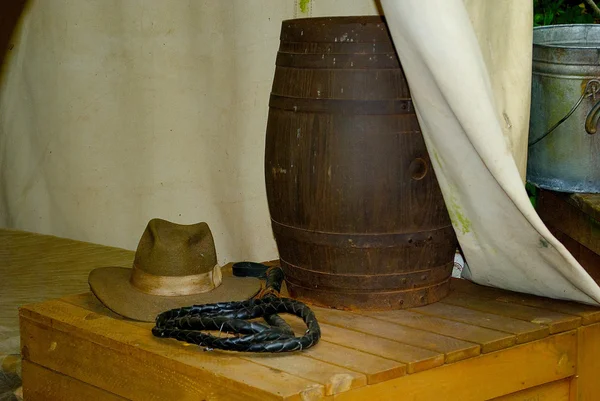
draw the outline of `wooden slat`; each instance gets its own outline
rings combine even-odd
[[[284,372],[324,385],[324,395],[335,395],[353,389],[363,387],[367,385],[367,379],[365,375],[357,372],[328,363],[301,355],[293,354],[279,354],[267,355],[245,356],[240,358],[257,363],[278,371]],[[285,383],[280,382],[281,387],[285,385]]]
[[[451,286],[453,290],[466,293],[477,296],[489,298],[501,302],[530,306],[580,317],[582,325],[589,325],[600,321],[600,307],[595,307],[578,303],[558,300],[520,293],[479,285],[467,280],[461,279],[456,279],[451,281]]]
[[[575,374],[576,352],[577,344],[576,331],[570,331],[496,352],[482,355],[453,364],[449,364],[414,375],[409,375],[342,394],[336,397],[337,401],[375,400],[384,401],[409,400],[414,401],[476,401],[487,400],[513,393],[535,386],[567,378]]]
[[[22,367],[22,372],[24,380],[23,399],[28,400],[61,401],[80,401],[84,400],[105,401],[123,401],[127,399],[99,388],[54,371],[50,370],[31,362],[24,361]]]
[[[444,354],[426,349],[413,346],[359,332],[330,325],[320,321],[322,332],[322,341],[330,344],[323,347],[318,346],[305,351],[307,356],[361,373],[366,375],[368,385],[400,376],[406,373],[414,373],[439,366],[444,363]],[[118,319],[123,319],[105,308],[90,292],[61,298],[62,300],[83,308]],[[286,317],[298,333],[304,328],[303,323],[298,322],[294,323],[293,317]],[[336,345],[343,346],[344,353],[338,353],[330,352]],[[370,359],[369,355],[381,357],[381,359]]]
[[[322,333],[321,340],[328,343],[343,346],[344,350],[351,349],[358,350],[364,358],[364,354],[382,357],[386,362],[379,359],[371,361],[367,363],[363,360],[360,364],[363,369],[358,371],[366,374],[370,384],[379,381],[381,377],[386,377],[403,374],[403,364],[406,368],[406,373],[413,373],[439,366],[444,363],[444,354],[367,334],[326,324],[319,321]],[[61,301],[119,320],[123,320],[123,318],[104,307],[91,292],[62,297]],[[285,316],[286,320],[290,323],[296,332],[300,332],[305,329],[304,322],[294,321],[294,317]],[[336,365],[351,368],[345,361],[346,357],[339,356],[337,360],[330,357],[327,361]],[[317,353],[310,353],[311,357],[318,359],[322,358],[321,351]],[[370,368],[374,363],[379,367],[376,372]],[[390,360],[400,363],[399,364],[389,365]],[[307,353],[313,351],[307,349]],[[357,355],[350,352],[349,355]]]
[[[313,381],[322,383],[325,387],[325,394],[334,394],[342,388],[346,382],[342,378],[350,380],[349,384],[354,388],[362,385],[376,383],[380,381],[402,376],[408,371],[405,364],[329,343],[323,342],[317,346],[303,352],[301,356],[313,358],[317,361],[298,360],[293,358],[289,359],[289,367],[277,369],[308,378],[312,377]],[[106,309],[90,292],[62,298],[61,300],[100,314],[104,314],[113,318],[123,320],[123,318]],[[305,324],[298,318],[285,316],[297,333],[307,330]],[[274,362],[265,361],[262,355],[255,358],[246,358],[254,362],[274,368]],[[330,368],[330,375],[323,374],[323,369]],[[288,354],[282,354],[268,357],[275,358]],[[333,377],[335,381],[327,381]],[[139,324],[135,322],[129,322],[133,324]]]
[[[421,307],[410,309],[415,312],[438,317],[488,328],[509,333],[516,335],[517,344],[528,342],[543,338],[549,335],[549,328],[545,326],[494,314],[483,312],[462,307],[438,302]]]
[[[558,381],[538,386],[511,394],[495,398],[489,401],[569,401],[570,391],[570,380],[568,379]]]
[[[406,364],[379,356],[374,355],[348,347],[329,342],[325,339],[321,338],[318,344],[310,348],[303,351],[302,355],[349,369],[350,370],[364,374],[367,378],[367,383],[372,384],[402,376],[407,373],[407,368]],[[301,319],[294,316],[284,316],[283,316],[298,336],[306,330],[306,326]]]
[[[337,310],[313,307],[318,320],[333,325],[385,338],[434,351],[441,352],[445,355],[445,362],[450,363],[475,356],[480,353],[480,345],[444,336],[383,321],[369,317]]]
[[[465,293],[454,292],[439,302],[460,306],[471,309],[514,318],[533,323],[548,326],[551,334],[558,333],[574,329],[581,325],[581,319],[580,317],[528,306],[500,302],[485,298],[470,295]]]
[[[394,311],[371,312],[361,313],[361,314],[386,321],[439,334],[481,345],[481,352],[486,353],[509,347],[516,344],[516,335],[489,329],[445,319],[429,316],[406,310],[396,310]]]
[[[411,374],[443,365],[445,357],[443,353],[431,351],[426,349],[420,348],[356,331],[330,325],[320,322],[320,325],[323,339],[330,342],[359,350],[371,354],[387,358],[404,363],[407,367],[407,372]]]
[[[600,323],[595,324],[578,328],[578,351],[577,378],[574,383],[576,386],[575,396],[577,401],[600,400]]]
[[[304,351],[303,355],[360,373],[366,376],[368,384],[372,384],[382,381],[401,376],[407,373],[407,365],[399,361],[388,359],[385,354],[377,356],[357,349],[349,348],[325,341],[322,338],[321,342],[315,347]],[[107,309],[101,304],[93,294],[88,292],[62,298],[61,300],[82,308],[122,320],[123,318]],[[283,315],[296,333],[300,333],[307,329],[304,324],[299,318]]]
[[[331,363],[365,375],[367,378],[367,384],[375,384],[384,381],[403,376],[407,373],[407,368],[405,364],[395,361],[346,347],[324,341],[320,341],[315,347],[305,350],[304,355],[325,362]]]
[[[23,331],[27,333],[27,338],[23,343],[23,361],[29,361],[97,387],[105,389],[127,399],[137,399],[158,400],[173,397],[184,400],[200,399],[211,393],[224,394],[231,390],[214,385],[203,386],[200,382],[201,378],[164,368],[149,358],[137,358],[100,345],[42,325],[28,319],[23,319],[21,325]],[[233,399],[242,401],[242,397],[237,393]],[[149,365],[154,365],[154,369],[147,369]],[[29,378],[30,382],[36,378]]]
[[[200,352],[197,347],[187,347],[175,340],[154,338],[150,330],[153,324],[148,324],[144,327],[108,317],[59,301],[47,301],[40,304],[29,305],[21,310],[22,333],[28,333],[23,340],[28,350],[24,355],[25,359],[102,388],[111,388],[112,392],[128,398],[135,391],[153,394],[160,394],[175,387],[181,392],[178,399],[186,395],[193,399],[210,394],[234,394],[241,399],[318,399],[324,395],[324,385],[247,361],[226,352]],[[104,362],[97,364],[89,362],[96,359]]]

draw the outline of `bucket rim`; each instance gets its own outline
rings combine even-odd
[[[557,49],[577,50],[586,49],[590,49],[590,47],[583,46],[578,44],[568,44],[562,43],[558,44],[552,43],[537,43],[535,40],[535,31],[542,31],[563,30],[568,28],[583,27],[589,30],[596,30],[600,31],[600,24],[590,23],[574,23],[572,24],[555,24],[549,25],[537,26],[533,28],[533,39],[532,37],[533,46],[538,48]]]

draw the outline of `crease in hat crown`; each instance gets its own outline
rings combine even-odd
[[[170,296],[175,296],[197,294],[210,291],[221,285],[222,281],[222,275],[217,259],[213,236],[207,223],[203,222],[190,225],[182,225],[159,219],[152,219],[148,224],[139,242],[133,265],[132,273],[129,279],[130,283],[140,291],[157,295]]]

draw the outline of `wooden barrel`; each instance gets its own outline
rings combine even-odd
[[[410,97],[409,89],[384,19],[375,17],[335,17],[296,19],[283,22],[270,101],[266,138],[265,171],[267,196],[273,231],[290,296],[310,303],[344,309],[398,309],[428,304],[447,296],[457,242],[426,148]]]

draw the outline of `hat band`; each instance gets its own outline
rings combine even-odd
[[[136,287],[141,291],[145,293],[162,296],[178,296],[191,295],[208,292],[214,289],[220,285],[222,281],[222,275],[220,265],[215,265],[212,271],[200,274],[181,276],[164,276],[154,275],[146,272],[133,265],[130,281],[132,285]]]

